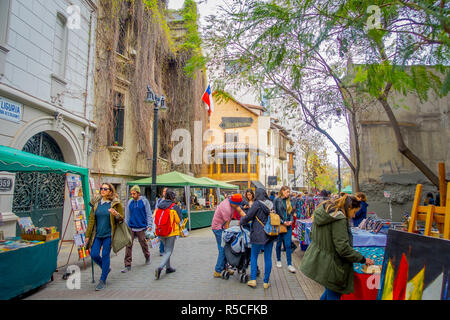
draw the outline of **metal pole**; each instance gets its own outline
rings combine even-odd
[[[340,154],[338,154],[338,188],[340,194],[341,191],[341,180],[340,165]]]
[[[156,195],[156,191],[157,169],[157,151],[158,147],[157,143],[158,127],[158,113],[159,109],[156,103],[155,104],[154,110],[153,135],[153,146],[152,175],[151,196],[151,202],[152,210],[154,210],[155,206]]]
[[[191,225],[190,204],[190,194],[191,196],[190,190],[190,186],[186,186],[185,188],[186,200],[186,205],[188,212],[189,232],[190,230],[191,232]]]

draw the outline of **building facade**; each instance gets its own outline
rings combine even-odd
[[[221,99],[214,95],[214,111],[211,115],[209,123],[209,136],[207,140],[207,153],[211,163],[206,165],[202,175],[237,185],[243,190],[250,188],[263,187],[269,189],[279,189],[283,185],[290,185],[289,174],[289,158],[287,149],[290,142],[287,131],[279,125],[269,116],[264,107],[251,104],[244,104],[233,98]],[[269,185],[270,176],[276,176],[276,185]],[[291,174],[293,169],[293,165],[291,165]]]
[[[198,121],[201,125],[200,136],[206,127],[207,115],[201,97],[206,87],[205,70],[197,70],[193,76],[187,76],[183,69],[189,58],[189,52],[175,49],[185,40],[186,30],[181,15],[171,11],[169,18],[165,16],[166,10],[166,1],[158,1],[158,8],[152,13],[143,1],[121,1],[116,13],[111,1],[101,1],[99,8],[99,15],[103,19],[98,23],[97,38],[95,89],[95,121],[98,125],[92,150],[90,166],[91,172],[98,184],[104,181],[111,182],[122,200],[127,198],[127,182],[138,179],[151,176],[153,151],[154,102],[147,102],[148,88],[158,97],[164,96],[166,109],[158,112],[157,154],[157,175],[175,170],[190,174],[200,173],[201,164],[189,163],[175,166],[171,158],[171,152],[174,146],[172,135],[176,129],[186,129],[192,138],[194,134],[194,123]],[[150,188],[146,188],[145,193],[150,199]],[[171,22],[164,25],[166,18]],[[157,16],[161,17],[162,21],[157,20]]]
[[[88,167],[88,156],[89,138],[96,125],[92,122],[93,114],[93,71],[97,6],[96,1],[86,0],[49,0],[45,2],[13,0],[0,0],[0,144],[6,146],[80,166]],[[0,195],[1,199],[0,211],[4,214],[13,212],[19,216],[31,216],[35,225],[63,227],[64,175],[58,174],[19,173],[15,174],[0,173],[2,177],[13,179],[14,187],[9,193]],[[37,213],[41,219],[35,219]]]

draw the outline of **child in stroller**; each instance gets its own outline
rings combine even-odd
[[[249,275],[245,273],[249,266],[251,257],[250,231],[247,226],[234,226],[224,230],[222,237],[222,246],[224,249],[225,256],[228,264],[231,268],[226,268],[222,273],[222,279],[229,279],[230,273],[226,270],[233,268],[237,269],[239,277],[240,283],[247,283],[249,279]]]

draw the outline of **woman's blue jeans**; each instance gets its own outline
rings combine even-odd
[[[221,229],[219,230],[212,230],[215,236],[217,244],[218,252],[218,256],[216,264],[215,269],[216,272],[220,273],[225,269],[226,259],[224,251],[224,249],[221,245],[222,240],[222,236],[223,230]]]
[[[91,257],[94,262],[99,265],[102,270],[101,277],[100,279],[105,282],[106,282],[110,267],[111,240],[111,236],[104,238],[99,238],[95,237],[91,250]],[[101,257],[100,254],[100,249],[101,251]]]
[[[284,242],[285,250],[286,248],[286,253],[287,265],[292,265],[292,250],[291,246],[292,238],[292,226],[289,226],[286,233],[279,234],[276,246],[276,253],[277,261],[281,261],[281,250],[282,242]]]
[[[321,300],[340,300],[342,294],[331,290],[327,288],[325,288],[325,290],[323,294],[320,299]]]
[[[251,280],[256,280],[257,276],[257,268],[258,270],[257,262],[259,253],[263,248],[264,252],[264,283],[268,283],[270,277],[272,266],[272,259],[273,241],[270,241],[264,245],[258,244],[251,244]]]

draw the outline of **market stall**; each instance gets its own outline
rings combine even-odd
[[[9,299],[41,286],[50,280],[57,267],[58,240],[59,234],[54,226],[47,226],[47,228],[40,226],[36,227],[32,225],[30,217],[25,217],[30,221],[29,225],[21,225],[21,237],[9,237],[0,241],[0,299]],[[89,184],[88,169],[39,156],[26,152],[4,146],[0,146],[0,171],[13,172],[42,172],[73,173],[81,176],[82,185],[85,190],[89,190]],[[84,202],[89,203],[89,192],[84,192]]]
[[[371,226],[367,226],[366,220],[362,223],[363,227],[361,228],[351,228],[353,239],[353,247],[365,257],[374,260],[375,264],[368,268],[364,265],[357,263],[354,264],[354,289],[353,293],[346,295],[342,295],[341,300],[376,300],[378,292],[378,287],[376,281],[372,281],[378,277],[383,264],[385,249],[387,241],[387,235],[386,233],[389,228],[390,223],[381,220],[377,223],[375,219]],[[383,224],[388,228],[382,228]]]
[[[157,186],[168,187],[178,189],[177,196],[182,210],[187,210],[189,230],[211,226],[211,224],[214,213],[214,204],[217,204],[218,196],[221,188],[232,188],[237,189],[238,187],[208,178],[197,178],[175,171],[157,176],[156,183]],[[145,187],[150,187],[152,184],[152,177],[151,177],[128,182],[128,186],[137,185]],[[214,189],[216,189],[216,197],[212,206],[209,196]]]

